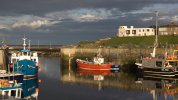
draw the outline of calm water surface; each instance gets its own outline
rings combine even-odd
[[[162,93],[161,89],[159,89],[159,84],[163,85],[162,84],[162,81],[154,81],[150,80],[140,81],[136,81],[126,77],[122,78],[122,74],[121,76],[120,73],[110,73],[104,72],[103,76],[104,79],[100,81],[97,78],[98,73],[92,72],[84,72],[86,71],[75,72],[64,70],[62,72],[60,65],[60,58],[56,57],[43,57],[45,58],[40,58],[41,66],[42,70],[39,75],[39,78],[43,80],[41,84],[39,84],[40,89],[39,96],[39,100],[154,100],[154,98],[159,100],[163,100],[164,98],[168,98],[165,100],[173,100],[176,96],[175,94],[171,94],[167,95],[168,93],[166,95]],[[66,69],[68,69],[68,66],[66,66]]]

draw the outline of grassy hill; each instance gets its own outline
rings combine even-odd
[[[129,45],[136,46],[152,46],[155,40],[155,36],[139,36],[135,37],[115,37],[105,40],[101,39],[103,40],[99,40],[95,42],[91,41],[84,41],[79,43],[80,46],[95,46],[99,45],[108,46],[114,47],[123,46],[131,46]],[[178,35],[166,35],[162,36],[158,36],[158,41],[161,46],[165,46],[167,44],[169,45],[172,44],[170,45],[174,44],[178,44]]]

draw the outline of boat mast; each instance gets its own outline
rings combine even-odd
[[[30,50],[30,44],[31,40],[29,40],[29,45],[28,49]]]
[[[156,17],[156,32],[155,30],[156,34],[155,33],[156,37],[154,45],[153,53],[151,53],[151,55],[154,59],[156,54],[156,49],[158,45],[158,24],[157,19],[158,15],[158,11],[155,11]]]
[[[155,40],[156,44],[156,48],[158,45],[158,18],[157,20],[158,16],[158,11],[155,11],[156,17],[156,42]]]
[[[25,49],[26,45],[26,39],[28,39],[24,37],[23,40],[24,41],[23,46],[24,51],[26,48]]]

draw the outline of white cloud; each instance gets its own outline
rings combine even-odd
[[[178,20],[178,16],[173,16],[171,20],[175,22],[177,22]]]
[[[148,18],[143,18],[140,20],[145,21],[149,21],[153,20],[153,17],[146,17]]]
[[[21,21],[15,22],[12,26],[13,28],[17,28],[25,26],[26,27],[38,28],[39,27],[48,23],[47,22],[46,20],[37,20],[35,21],[30,22],[28,21]]]
[[[52,20],[49,18],[45,18],[36,16],[28,15],[29,16],[25,15],[27,16],[22,16],[21,19],[23,20],[18,20],[11,26],[14,28],[24,27],[37,28],[44,26],[50,26],[54,24],[58,23],[61,21],[56,21]]]
[[[23,21],[19,21],[13,24],[12,27],[15,28],[24,27],[37,28],[44,26],[50,26],[54,24],[58,23],[58,21],[51,21],[47,19],[39,19],[30,21],[29,20]]]
[[[15,17],[9,16],[0,16],[0,29],[8,29],[17,28],[26,27],[34,29],[39,28],[43,26],[50,26],[61,22],[58,20],[53,20],[49,18],[41,17],[30,15],[23,15],[21,16],[13,16]]]
[[[65,11],[57,12],[50,13],[46,14],[47,17],[55,19],[71,19],[78,22],[90,22],[104,20],[111,19],[115,19],[119,17],[120,16],[115,16],[117,10],[118,11],[120,10],[116,9],[111,9],[109,10],[101,8],[97,9],[91,9],[84,8],[80,9],[77,9]]]
[[[82,22],[89,22],[93,21],[102,20],[100,18],[95,15],[87,14],[86,15],[82,15],[75,18],[74,20]]]
[[[170,16],[159,16],[159,18],[158,16],[159,20],[169,20],[170,18]]]
[[[0,25],[0,29],[10,29],[8,27],[2,24]]]

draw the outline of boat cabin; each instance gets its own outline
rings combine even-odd
[[[178,67],[178,61],[168,61],[168,60],[153,58],[155,59],[143,59],[142,62],[142,66],[149,68],[173,68]]]
[[[100,57],[96,56],[98,57],[94,57],[93,60],[94,64],[103,64],[104,62],[104,58]]]
[[[31,60],[37,62],[38,62],[38,57],[37,52],[32,52],[29,50],[22,50],[18,53],[13,53],[11,59],[11,63],[13,63],[20,60]]]
[[[155,58],[156,59],[150,59],[144,58],[142,61],[142,66],[147,67],[152,67],[150,68],[156,67],[154,68],[158,67],[162,67],[163,65],[164,60],[160,60]]]

